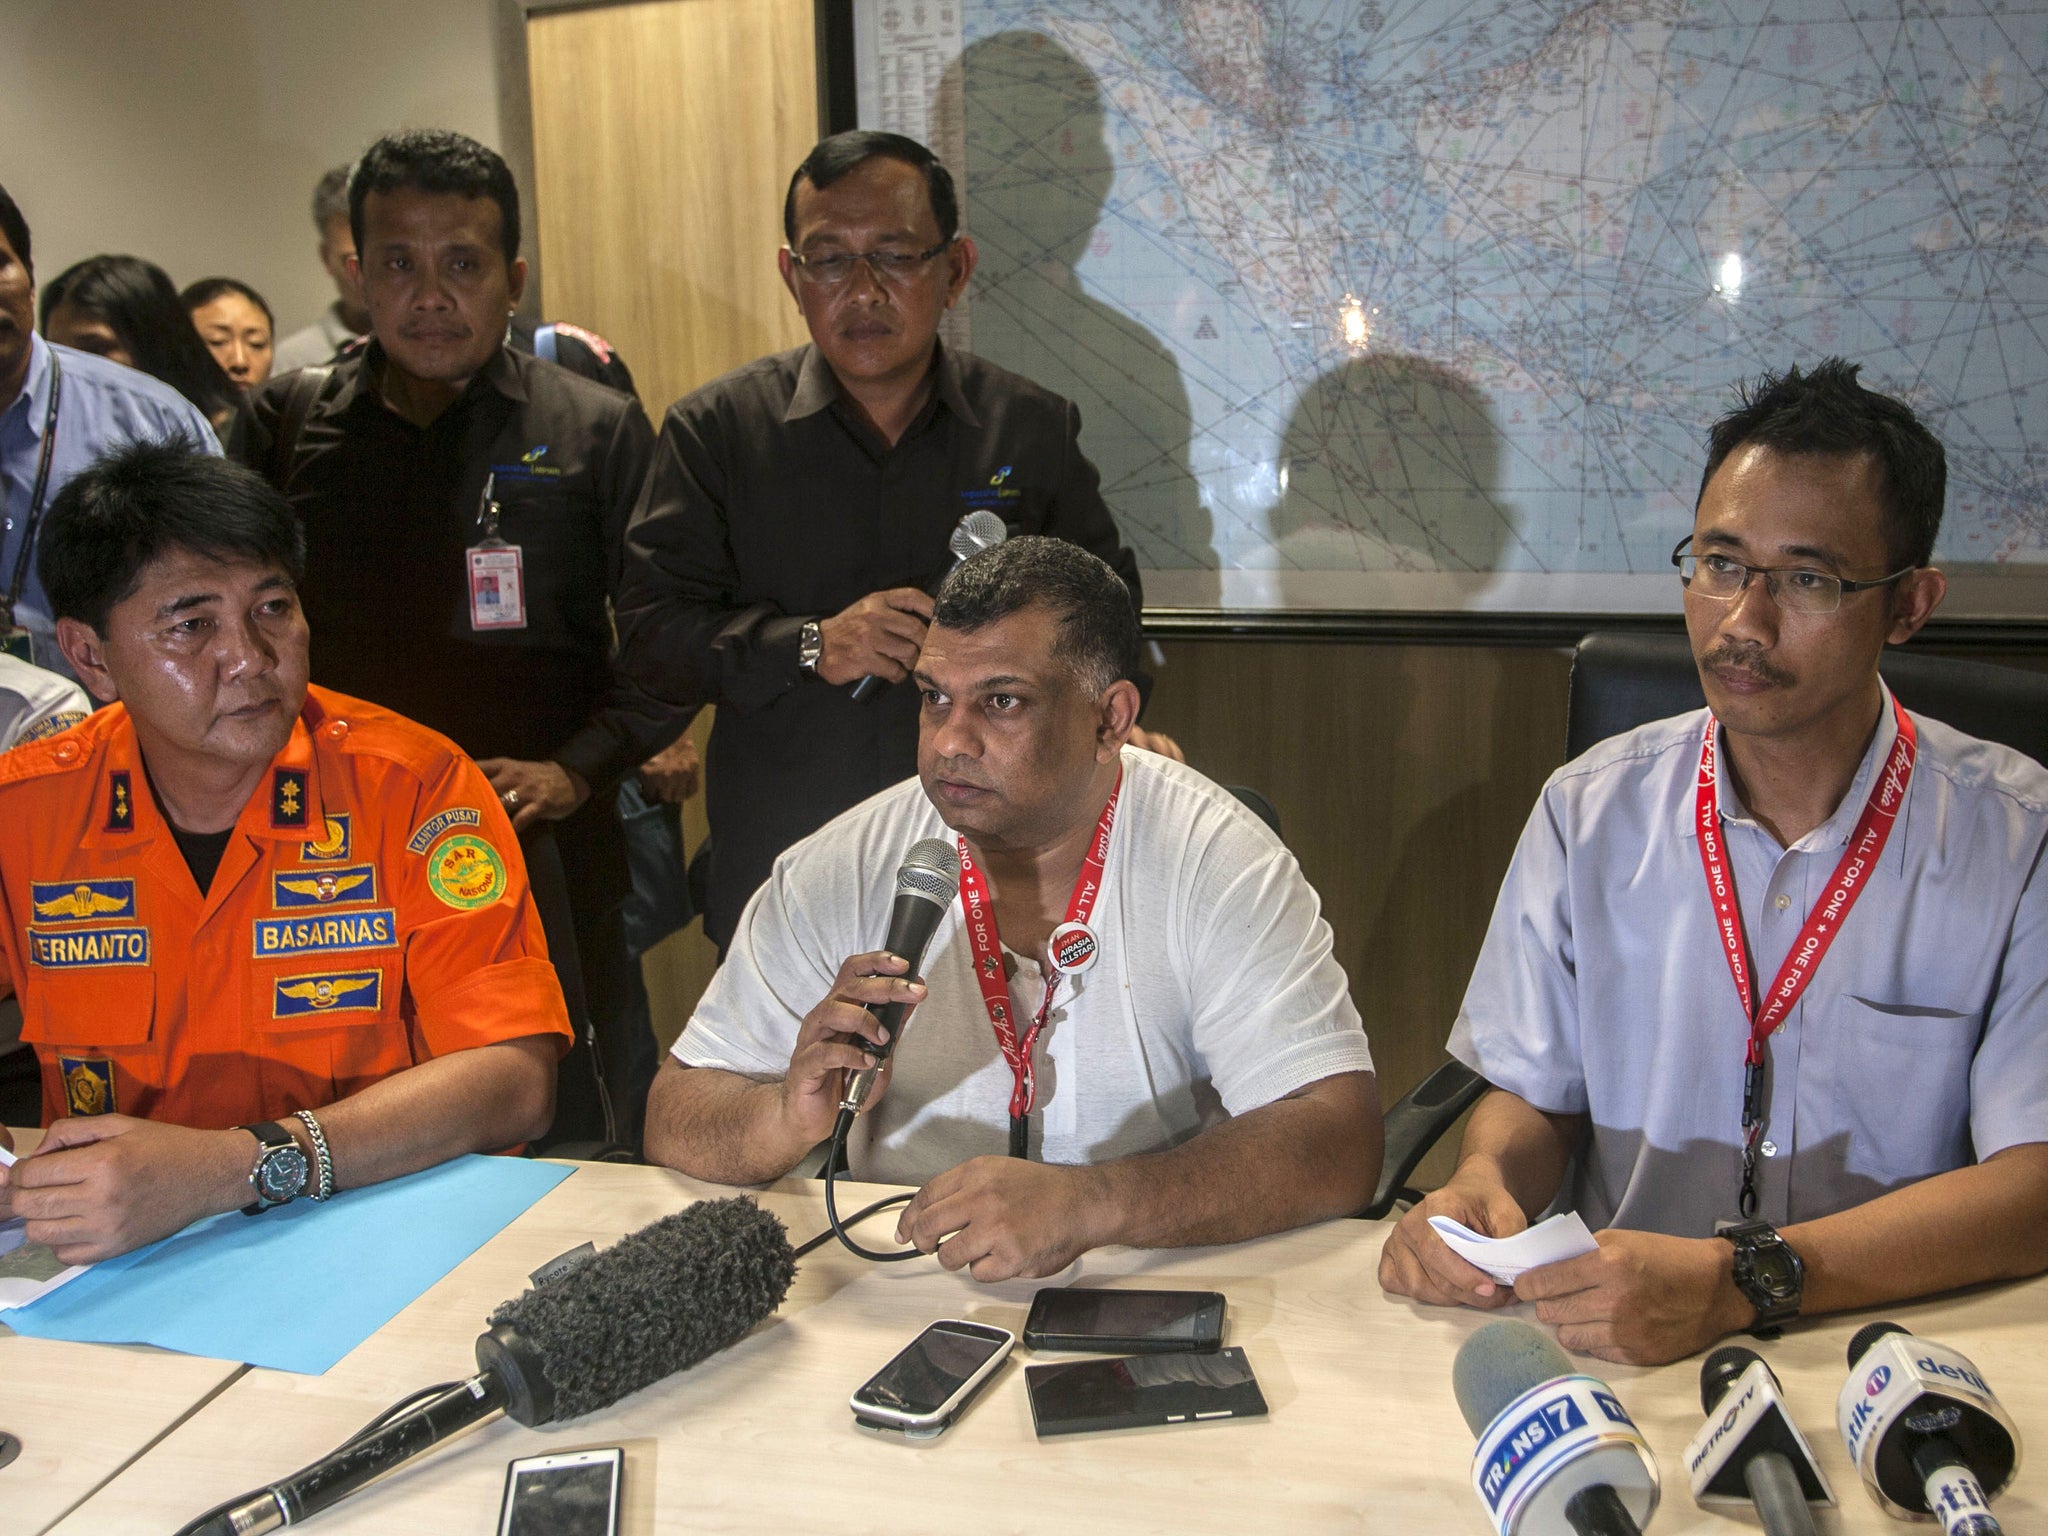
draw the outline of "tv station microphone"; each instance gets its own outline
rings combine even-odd
[[[885,950],[908,961],[910,978],[915,978],[938,923],[959,892],[960,869],[958,853],[948,839],[932,838],[920,841],[909,850],[897,873],[896,890]],[[899,1001],[869,1007],[884,1032],[881,1045],[869,1047],[875,1065],[849,1074],[841,1103],[841,1121],[847,1124],[860,1113],[897,1040],[910,1005]]]
[[[954,558],[951,564],[924,589],[928,595],[935,597],[947,578],[967,559],[983,550],[1002,544],[1009,536],[1008,526],[997,513],[981,508],[963,516],[949,538],[949,549]],[[853,684],[849,695],[855,703],[864,702],[888,686],[883,679],[869,674]]]
[[[1698,1504],[1753,1504],[1767,1536],[1815,1536],[1809,1503],[1833,1504],[1832,1493],[1810,1447],[1784,1407],[1777,1378],[1759,1354],[1743,1346],[1728,1345],[1711,1352],[1703,1363],[1700,1378],[1701,1402],[1708,1419],[1684,1452],[1693,1494]]]
[[[182,1528],[178,1536],[255,1536],[302,1522],[429,1448],[500,1412],[531,1428],[596,1412],[735,1343],[780,1304],[795,1274],[795,1259],[782,1222],[743,1196],[697,1203],[625,1237],[609,1249],[549,1275],[489,1316],[490,1328],[475,1343],[478,1373],[382,1418],[328,1456],[264,1488],[225,1503]]]
[[[1998,1536],[2002,1528],[1989,1510],[1990,1500],[2004,1490],[2017,1471],[2021,1453],[2017,1429],[1971,1361],[1952,1349],[1916,1337],[1892,1322],[1875,1322],[1861,1329],[1848,1344],[1849,1374],[1836,1404],[1838,1428],[1866,1488],[1884,1509],[1903,1518],[1929,1514],[1941,1522],[1946,1536]]]
[[[1459,1348],[1452,1379],[1460,1410],[1477,1439],[1472,1471],[1474,1485],[1499,1536],[1638,1536],[1658,1505],[1660,1486],[1654,1458],[1631,1419],[1603,1381],[1576,1372],[1570,1359],[1549,1336],[1524,1323],[1504,1319],[1482,1327]]]

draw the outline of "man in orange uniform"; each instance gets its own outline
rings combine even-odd
[[[143,447],[109,458],[68,485],[48,514],[39,557],[65,654],[105,709],[74,729],[0,757],[0,991],[19,994],[24,1036],[40,1053],[48,1134],[35,1153],[0,1171],[0,1207],[69,1262],[111,1257],[222,1210],[259,1208],[406,1174],[469,1151],[503,1148],[543,1133],[552,1115],[555,1068],[570,1031],[512,830],[482,773],[445,739],[382,708],[308,686],[309,634],[296,595],[304,544],[290,508],[254,473],[176,448]]]

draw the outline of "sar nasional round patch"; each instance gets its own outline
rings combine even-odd
[[[506,883],[504,864],[496,850],[482,838],[469,834],[455,834],[442,841],[428,856],[428,881],[433,892],[443,903],[460,910],[473,910],[489,905],[503,893]]]

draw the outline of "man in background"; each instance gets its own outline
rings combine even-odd
[[[252,396],[235,438],[235,454],[284,492],[307,529],[306,613],[320,639],[314,673],[323,683],[386,705],[451,737],[483,768],[515,828],[530,838],[551,827],[567,878],[583,987],[601,1048],[614,1125],[593,1124],[564,1087],[563,1132],[631,1139],[656,1053],[644,1020],[634,1023],[620,910],[629,877],[613,789],[682,727],[681,715],[646,704],[614,675],[609,609],[626,522],[644,477],[653,434],[638,401],[505,346],[505,322],[524,285],[518,192],[506,162],[488,147],[449,131],[388,134],[358,161],[348,190],[358,278],[372,324],[369,343],[328,370],[277,377]],[[542,894],[540,852],[529,851]]]
[[[624,668],[652,693],[677,705],[717,705],[706,765],[710,844],[704,933],[721,948],[778,854],[837,814],[915,771],[918,697],[906,684],[932,612],[928,590],[950,567],[949,539],[967,513],[992,511],[1015,533],[1049,534],[1075,542],[1110,563],[1140,605],[1139,577],[1078,442],[1079,416],[1070,403],[976,357],[943,349],[937,330],[975,270],[974,243],[960,234],[952,177],[925,147],[899,135],[857,131],[823,140],[791,177],[779,271],[813,338],[808,346],[759,360],[703,387],[669,409],[646,489],[632,523],[620,602]],[[850,690],[866,676],[884,685],[879,695],[856,701]],[[1139,731],[1134,740],[1177,756],[1171,741]]]
[[[0,507],[0,645],[21,659],[70,678],[70,665],[55,643],[54,618],[36,572],[34,557],[40,522],[62,487],[104,452],[133,442],[183,440],[207,452],[220,452],[207,417],[171,387],[133,369],[42,339],[35,331],[36,295],[30,227],[12,197],[0,186]]]
[[[335,287],[336,296],[315,321],[275,342],[272,369],[279,374],[332,361],[346,345],[369,332],[370,319],[351,266],[355,256],[355,241],[350,229],[347,191],[350,165],[340,165],[325,172],[315,187],[311,207],[313,224],[319,238],[315,253]]]

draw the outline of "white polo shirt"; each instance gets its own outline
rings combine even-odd
[[[1225,790],[1188,767],[1131,747],[1093,926],[1102,946],[1094,967],[1062,983],[1037,1049],[1038,1108],[1032,1119],[1031,1155],[1051,1163],[1088,1164],[1169,1148],[1228,1117],[1257,1108],[1331,1075],[1372,1070],[1371,1055],[1316,895],[1283,843]],[[859,804],[783,854],[742,915],[728,954],[674,1050],[679,1060],[768,1081],[784,1077],[802,1018],[826,996],[844,959],[880,947],[888,927],[898,865],[916,841],[952,835],[913,778]],[[903,1031],[886,1097],[858,1122],[849,1152],[852,1172],[862,1179],[917,1184],[973,1156],[1006,1152],[1012,1076],[992,1033],[957,898],[940,922],[922,966],[930,991]],[[1010,993],[1020,1024],[1035,1016],[1044,990],[1035,960],[1019,958]]]
[[[1489,1080],[1549,1112],[1589,1114],[1592,1136],[1558,1200],[1589,1223],[1701,1237],[1738,1213],[1745,1020],[1714,926],[1692,817],[1704,710],[1648,725],[1598,745],[1551,777],[1523,833],[1448,1048]],[[1778,1225],[1822,1217],[2016,1144],[2048,1140],[2048,771],[2027,757],[1914,714],[1919,743],[1912,781],[1884,856],[1790,1017],[1772,1037],[1757,1216]],[[1767,988],[1831,876],[1897,734],[1887,691],[1879,729],[1835,815],[1787,850],[1748,814],[1728,780],[1720,784],[1721,813],[1757,986]]]

